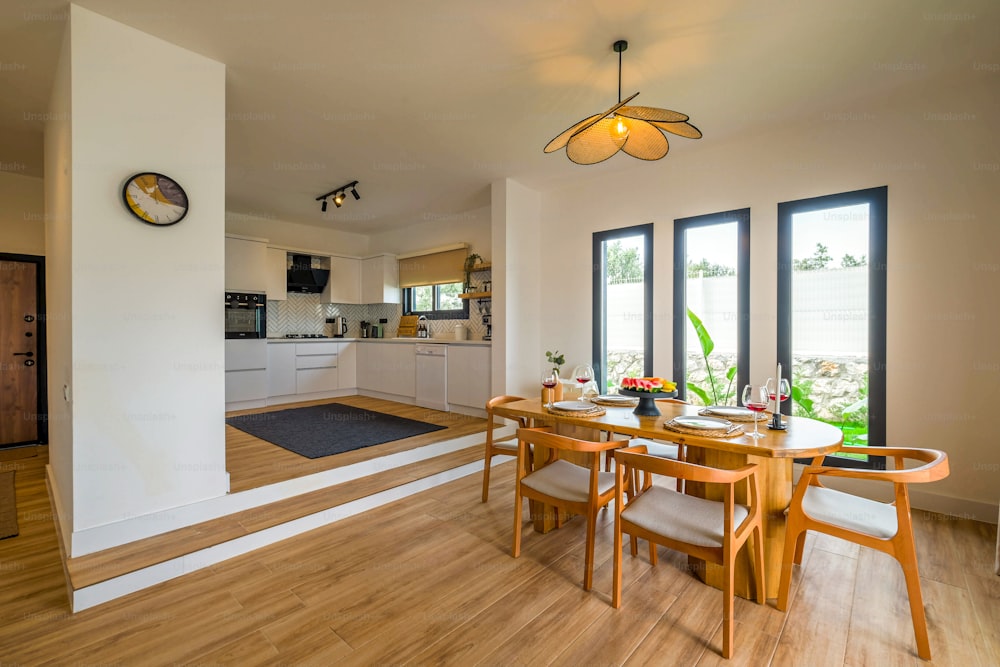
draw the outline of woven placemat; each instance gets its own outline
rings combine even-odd
[[[725,419],[731,422],[749,423],[753,423],[755,416],[757,421],[762,423],[770,420],[772,416],[771,412],[752,413],[745,416],[736,416],[729,414],[723,414],[707,409],[702,409],[697,413],[702,416],[712,417]]]
[[[706,429],[699,429],[686,427],[676,424],[671,421],[663,424],[664,429],[683,434],[710,437],[737,437],[744,434],[742,425],[735,425],[731,430],[719,429],[710,430]]]
[[[638,405],[639,399],[637,398],[626,401],[620,401],[602,399],[599,397],[595,397],[588,400],[596,405],[599,405],[613,407],[634,407]]]
[[[588,418],[601,416],[606,414],[606,410],[602,407],[598,406],[594,406],[594,408],[586,411],[564,410],[553,407],[545,407],[546,411],[557,416],[580,417]]]

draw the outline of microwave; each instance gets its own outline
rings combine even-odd
[[[225,292],[225,339],[241,339],[266,338],[266,298],[264,294],[256,293],[247,293]]]

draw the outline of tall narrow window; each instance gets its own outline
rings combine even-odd
[[[886,284],[886,221],[887,187],[883,187],[778,204],[778,357],[792,383],[791,399],[783,406],[783,411],[822,420],[842,429],[846,446],[885,445]],[[849,466],[880,467],[884,460],[859,454],[838,454],[831,463]]]
[[[674,220],[674,350],[673,373],[680,397],[694,404],[715,405],[735,405],[739,403],[739,392],[749,379],[749,237],[750,209],[729,211]]]
[[[595,378],[602,391],[618,386],[622,377],[648,376],[653,374],[652,342],[653,256],[652,252],[653,224],[594,233],[593,238],[594,277],[593,286],[593,353]]]

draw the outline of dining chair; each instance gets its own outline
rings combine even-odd
[[[545,429],[520,428],[517,433],[519,447],[515,487],[513,557],[520,557],[523,499],[527,498],[557,508],[568,512],[585,516],[587,522],[584,590],[590,590],[592,581],[597,512],[615,497],[615,474],[600,470],[600,453],[620,446],[620,441],[591,442],[557,434]],[[590,463],[585,467],[570,462],[564,458],[574,452],[583,453]],[[529,466],[530,446],[535,446],[535,470]],[[543,451],[548,452],[543,461],[539,459]]]
[[[805,467],[795,489],[788,513],[777,609],[787,610],[793,562],[801,566],[806,531],[815,531],[850,541],[889,554],[900,563],[904,576],[919,657],[929,661],[931,656],[919,578],[910,511],[908,484],[935,481],[948,477],[949,467],[946,454],[939,450],[895,447],[841,447],[840,451],[878,457],[893,457],[895,470],[872,470],[823,466],[823,456],[814,458],[811,465]],[[820,479],[835,477],[893,483],[894,499],[891,503],[879,502],[823,486]],[[903,468],[906,460],[920,461],[921,465],[908,469]]]
[[[489,399],[486,404],[487,422],[482,493],[482,503],[488,502],[488,498],[492,456],[496,455],[517,456],[518,449],[516,441],[516,435],[511,435],[500,438],[494,438],[494,429],[498,427],[494,410],[496,406],[525,399],[521,397],[510,395],[503,395]],[[529,427],[529,420],[521,417],[518,421],[518,428]],[[530,449],[529,451],[529,466],[530,464]]]
[[[765,594],[761,497],[756,463],[733,470],[724,470],[649,455],[645,445],[634,445],[616,451],[614,559],[612,605],[619,609],[622,601],[622,543],[624,534],[649,540],[650,563],[655,566],[657,562],[657,544],[724,567],[722,656],[728,659],[732,656],[734,635],[735,558],[751,536],[756,599],[759,604],[765,604]],[[690,481],[722,486],[724,500],[718,501],[695,497],[653,484],[654,475],[667,476]],[[737,485],[742,485],[745,479],[749,489],[747,506],[736,502]],[[637,556],[635,541],[631,539],[631,555]]]
[[[646,445],[650,455],[677,460],[685,461],[685,454],[684,445],[670,442],[663,442],[642,438],[635,438],[630,441],[622,441],[635,445]],[[675,398],[667,398],[665,399],[656,399],[656,402],[670,403],[688,405],[687,401]],[[610,471],[613,458],[613,452],[609,452],[606,459],[605,470]],[[612,439],[614,431],[604,431],[608,440]],[[677,479],[677,490],[682,491],[682,481]]]

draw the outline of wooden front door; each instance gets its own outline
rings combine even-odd
[[[41,442],[44,432],[44,400],[40,400],[44,382],[42,378],[44,347],[40,303],[43,260],[39,257],[0,254],[0,448]]]

